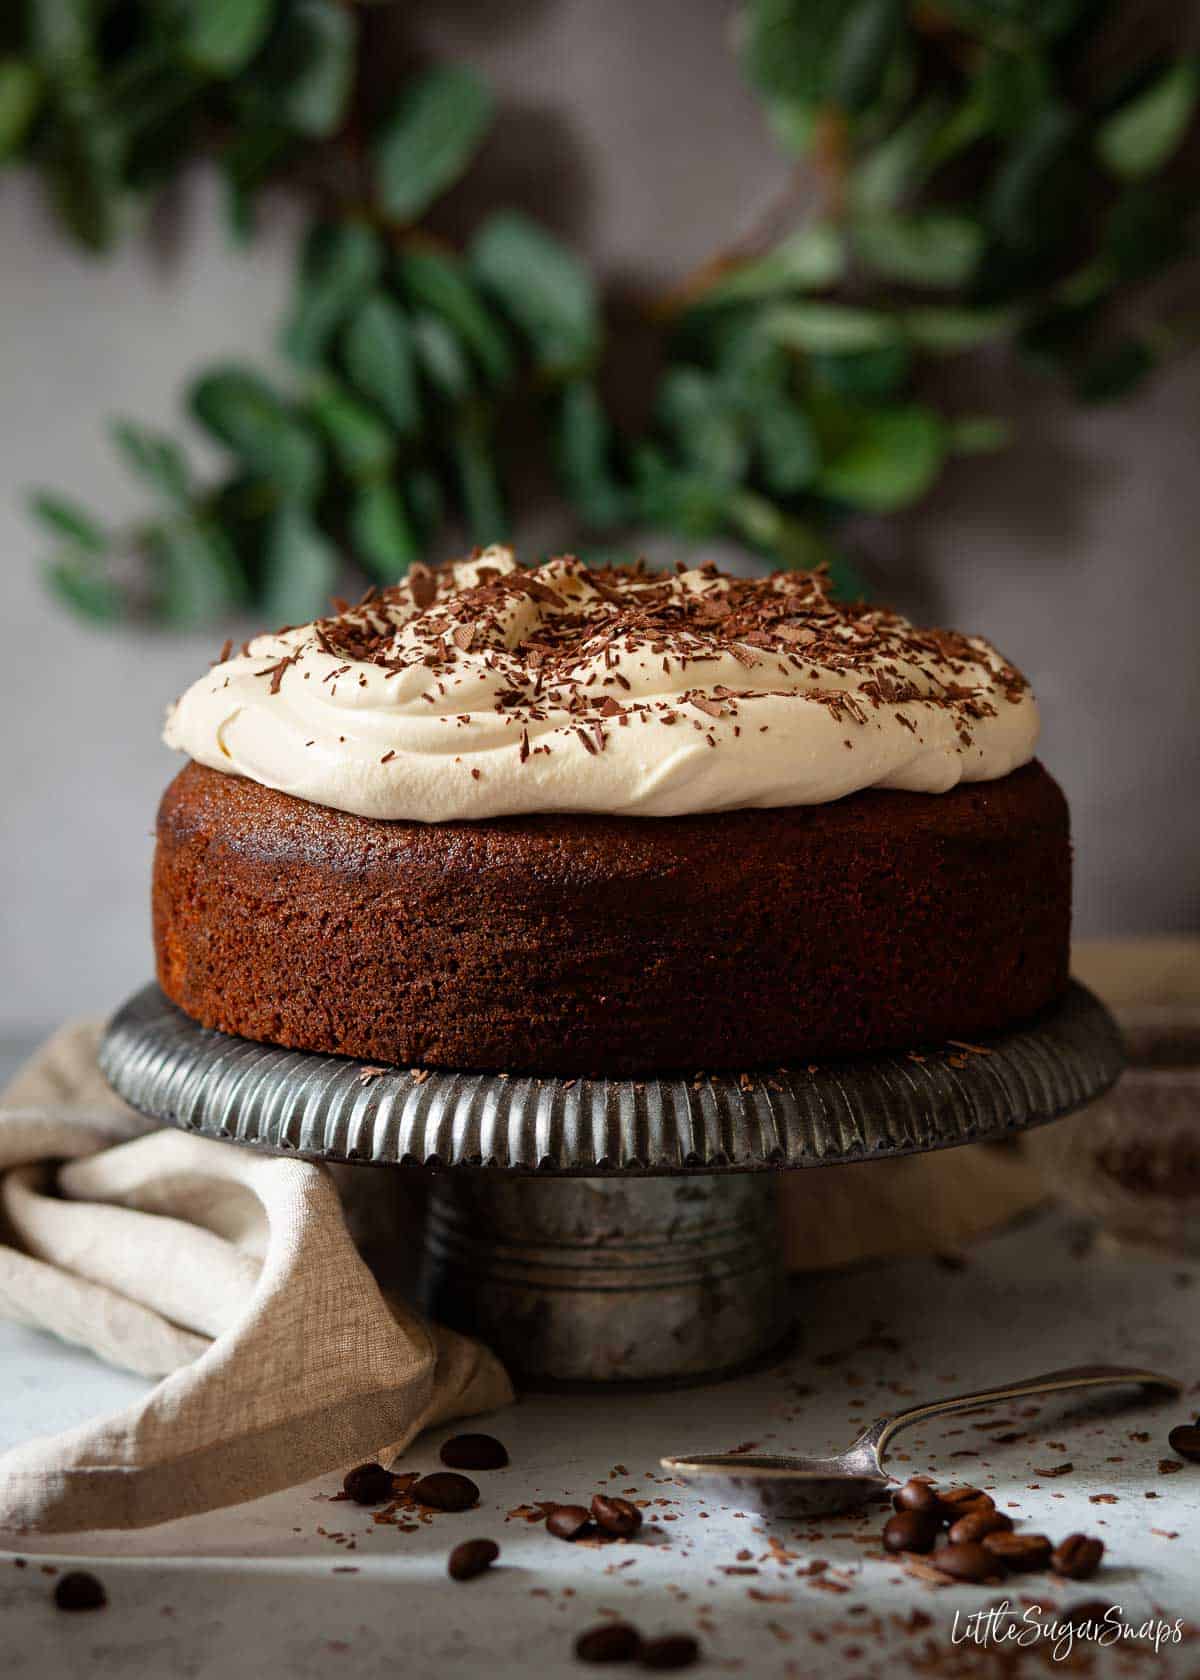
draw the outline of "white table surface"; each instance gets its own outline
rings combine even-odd
[[[330,1499],[338,1480],[329,1476],[252,1504],[143,1531],[24,1541],[0,1558],[0,1670],[5,1676],[161,1680],[243,1677],[585,1675],[570,1654],[574,1635],[615,1611],[649,1633],[690,1630],[702,1639],[705,1672],[787,1677],[973,1673],[974,1652],[954,1646],[954,1619],[1007,1598],[1019,1612],[1098,1599],[1120,1606],[1128,1623],[1200,1617],[1200,1465],[1162,1475],[1168,1429],[1200,1406],[1200,1265],[1113,1251],[1061,1212],[1026,1221],[974,1249],[962,1270],[922,1259],[807,1280],[796,1286],[804,1342],[779,1368],[722,1385],[651,1396],[532,1397],[484,1422],[509,1445],[511,1467],[478,1477],[483,1503],[470,1514],[439,1514],[413,1533],[373,1522],[371,1511]],[[929,1588],[878,1550],[882,1513],[768,1528],[761,1518],[699,1499],[661,1477],[659,1454],[760,1443],[764,1451],[836,1450],[874,1416],[914,1400],[1092,1360],[1141,1363],[1180,1375],[1190,1386],[1187,1402],[1147,1404],[1127,1394],[1070,1408],[1058,1398],[953,1419],[898,1437],[890,1468],[979,1483],[1028,1528],[1059,1538],[1080,1529],[1105,1539],[1106,1567],[1093,1581],[1072,1586],[1042,1575],[1013,1578],[1008,1588]],[[0,1324],[0,1446],[67,1426],[138,1395],[145,1385],[45,1336]],[[507,1512],[534,1499],[586,1499],[604,1487],[659,1501],[639,1539],[600,1547],[571,1546]],[[1200,1675],[1200,1639],[1165,1647],[1157,1666],[1116,1647],[1089,1651],[1089,1673]],[[111,1602],[104,1612],[67,1616],[51,1607],[52,1571],[82,1558],[103,1577]],[[500,1541],[501,1563],[480,1580],[456,1585],[445,1576],[445,1554],[458,1539],[480,1535]],[[433,1469],[445,1429],[416,1443],[405,1467]],[[1071,1461],[1074,1473],[1048,1480],[1035,1469]],[[829,1565],[821,1575],[803,1573],[818,1558]]]

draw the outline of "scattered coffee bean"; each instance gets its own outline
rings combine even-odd
[[[998,1531],[985,1536],[981,1543],[986,1552],[1011,1571],[1041,1570],[1049,1565],[1053,1549],[1051,1541],[1043,1534]]]
[[[591,1499],[591,1514],[600,1528],[611,1534],[622,1537],[630,1537],[642,1527],[643,1517],[638,1507],[628,1500],[620,1497],[597,1494]]]
[[[469,1580],[483,1573],[499,1556],[499,1546],[492,1539],[475,1539],[462,1542],[454,1547],[448,1557],[448,1572],[451,1578],[457,1581]]]
[[[53,1595],[54,1603],[59,1610],[74,1612],[95,1610],[107,1606],[107,1596],[103,1585],[98,1578],[87,1572],[78,1571],[66,1574],[56,1582]]]
[[[576,1539],[590,1524],[590,1513],[585,1507],[574,1505],[562,1505],[554,1508],[547,1516],[546,1527],[549,1532],[559,1538],[570,1541]]]
[[[377,1462],[372,1461],[358,1466],[348,1472],[343,1480],[343,1491],[355,1502],[365,1506],[380,1504],[389,1499],[393,1491],[393,1475]]]
[[[679,1634],[665,1636],[645,1642],[641,1647],[640,1660],[642,1667],[658,1670],[675,1670],[690,1666],[699,1659],[699,1644],[692,1636]]]
[[[598,1625],[580,1635],[576,1640],[574,1648],[576,1657],[582,1661],[592,1663],[607,1663],[630,1662],[636,1660],[641,1650],[641,1639],[636,1629],[627,1624],[616,1622]]]
[[[450,1512],[464,1511],[477,1504],[479,1499],[479,1488],[469,1478],[450,1471],[432,1473],[417,1480],[408,1491],[411,1497],[418,1503],[433,1509]]]
[[[1189,1425],[1180,1425],[1171,1430],[1168,1437],[1168,1444],[1178,1456],[1192,1462],[1200,1462],[1200,1422]]]
[[[979,1542],[963,1542],[956,1544],[949,1544],[937,1551],[931,1561],[937,1569],[959,1581],[977,1583],[987,1580],[999,1573],[999,1564]]]
[[[927,1553],[932,1551],[941,1527],[940,1519],[934,1511],[910,1509],[898,1512],[889,1519],[883,1529],[882,1540],[885,1550],[892,1553],[906,1552]]]
[[[1100,1539],[1076,1533],[1065,1538],[1054,1551],[1051,1558],[1051,1566],[1056,1574],[1069,1579],[1078,1580],[1090,1578],[1098,1568],[1104,1553],[1104,1544]]]
[[[1011,1518],[995,1509],[979,1506],[970,1509],[953,1523],[949,1530],[949,1538],[952,1543],[981,1540],[988,1534],[1012,1530],[1013,1522]]]
[[[916,1477],[906,1482],[893,1496],[893,1506],[896,1511],[908,1510],[937,1512],[940,1505],[939,1495],[931,1482],[924,1478]]]
[[[970,1486],[955,1486],[939,1492],[939,1502],[943,1519],[952,1522],[969,1510],[979,1508],[994,1509],[994,1500],[980,1489]]]
[[[485,1434],[465,1433],[444,1441],[440,1449],[441,1462],[451,1468],[458,1470],[491,1470],[505,1467],[509,1462],[509,1456],[505,1447],[499,1440]]]

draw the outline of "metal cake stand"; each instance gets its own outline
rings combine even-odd
[[[316,1161],[392,1168],[391,1173],[353,1173],[354,1185],[390,1192],[415,1168],[432,1177],[419,1290],[425,1309],[442,1321],[476,1333],[527,1383],[701,1380],[743,1367],[777,1344],[789,1325],[775,1214],[778,1171],[885,1159],[1006,1136],[1066,1115],[1108,1090],[1123,1066],[1118,1030],[1101,1003],[1074,983],[1060,1004],[1027,1026],[982,1041],[773,1071],[615,1080],[382,1068],[348,1058],[287,1050],[198,1027],[150,984],[116,1012],[100,1048],[101,1068],[117,1093],[146,1116],[205,1136]]]

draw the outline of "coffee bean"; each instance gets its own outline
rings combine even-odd
[[[627,1499],[597,1494],[591,1499],[591,1513],[600,1528],[611,1534],[622,1537],[632,1536],[642,1526],[643,1516],[639,1508]]]
[[[562,1505],[554,1508],[547,1516],[546,1527],[550,1533],[563,1540],[575,1540],[590,1524],[590,1513],[585,1507],[574,1505]]]
[[[53,1595],[55,1605],[60,1610],[72,1612],[96,1610],[107,1606],[107,1596],[102,1583],[93,1575],[87,1572],[77,1571],[62,1576],[56,1583]]]
[[[939,1502],[943,1519],[952,1522],[969,1510],[979,1508],[994,1509],[994,1500],[980,1489],[970,1486],[955,1486],[939,1492]]]
[[[1051,1567],[1056,1574],[1069,1579],[1079,1580],[1089,1578],[1096,1572],[1104,1553],[1104,1544],[1100,1539],[1076,1533],[1065,1538],[1054,1551],[1051,1558]]]
[[[1015,1533],[1000,1531],[985,1536],[981,1542],[984,1549],[1011,1571],[1041,1570],[1049,1565],[1053,1549],[1051,1541],[1045,1535],[1032,1533]]]
[[[934,1511],[909,1509],[896,1513],[885,1524],[882,1534],[882,1542],[886,1551],[894,1553],[904,1552],[927,1553],[932,1551],[941,1527],[939,1518]]]
[[[483,1573],[499,1556],[499,1546],[492,1539],[475,1539],[462,1542],[454,1547],[448,1556],[448,1572],[452,1579],[459,1581],[469,1580]]]
[[[927,1479],[918,1477],[909,1479],[893,1496],[893,1506],[896,1511],[910,1510],[935,1512],[939,1511],[940,1501],[939,1496],[933,1484]]]
[[[999,1565],[984,1548],[982,1544],[974,1542],[963,1542],[956,1544],[949,1544],[937,1551],[931,1560],[934,1567],[960,1581],[975,1583],[982,1582],[999,1573]]]
[[[1180,1457],[1193,1462],[1200,1462],[1200,1422],[1189,1425],[1180,1425],[1171,1430],[1168,1437],[1168,1443],[1172,1450]]]
[[[641,1650],[641,1639],[636,1629],[627,1624],[617,1622],[599,1625],[583,1633],[576,1639],[574,1648],[576,1657],[582,1661],[592,1663],[607,1663],[628,1662],[636,1660]]]
[[[365,1506],[380,1504],[389,1498],[393,1491],[393,1475],[377,1462],[372,1461],[358,1466],[348,1472],[343,1480],[343,1491],[355,1502]]]
[[[449,1438],[440,1448],[440,1460],[450,1468],[458,1470],[491,1470],[505,1467],[509,1462],[509,1456],[505,1447],[499,1440],[485,1434],[468,1433]]]
[[[479,1488],[470,1479],[454,1472],[433,1472],[417,1480],[408,1491],[412,1498],[418,1503],[433,1509],[450,1512],[464,1511],[477,1504],[479,1499]]]
[[[640,1662],[643,1667],[658,1670],[675,1670],[690,1666],[699,1659],[699,1644],[693,1637],[681,1634],[664,1636],[644,1643],[641,1649]]]
[[[949,1533],[950,1542],[981,1541],[987,1534],[1012,1530],[1013,1524],[1011,1517],[992,1508],[977,1506],[969,1509],[950,1526]]]

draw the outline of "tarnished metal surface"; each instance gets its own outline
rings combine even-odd
[[[1060,1005],[1032,1025],[985,1040],[986,1054],[946,1048],[768,1072],[607,1080],[372,1068],[356,1060],[281,1049],[199,1028],[152,985],[133,996],[114,1016],[101,1047],[101,1065],[112,1086],[136,1109],[172,1125],[266,1149],[333,1161],[603,1174],[743,1171],[756,1168],[807,1167],[901,1155],[992,1138],[1054,1119],[1102,1094],[1117,1079],[1122,1059],[1116,1028],[1100,1002],[1075,983]]]
[[[525,1383],[697,1380],[742,1366],[771,1348],[786,1327],[771,1169],[879,1159],[1000,1136],[1053,1119],[1103,1093],[1121,1070],[1117,1031],[1103,1007],[1078,985],[1042,1021],[969,1050],[959,1047],[768,1072],[619,1081],[382,1069],[349,1059],[285,1050],[200,1029],[150,985],[115,1015],[101,1047],[101,1065],[112,1086],[137,1110],[206,1136],[332,1162],[457,1168],[434,1180],[420,1287],[426,1307],[441,1320],[481,1335]]]
[[[430,1315],[477,1335],[495,1349],[523,1383],[670,1381],[705,1378],[745,1365],[779,1340],[787,1327],[786,1298],[774,1201],[778,1181],[768,1175],[562,1179],[474,1174],[443,1175],[434,1183],[427,1234],[421,1296]]]

